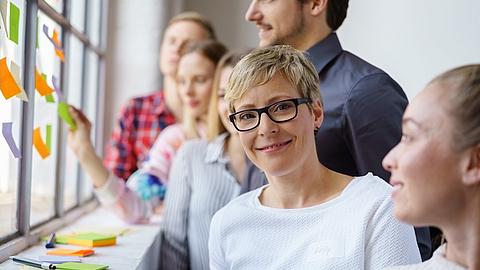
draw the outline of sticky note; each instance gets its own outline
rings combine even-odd
[[[64,249],[58,248],[60,249],[55,249],[47,252],[48,255],[68,256],[74,256],[83,257],[88,256],[95,253],[93,249]]]
[[[97,270],[108,269],[108,266],[106,265],[89,264],[72,262],[66,262],[68,263],[64,263],[56,265],[56,269],[71,270]]]
[[[50,95],[46,95],[45,98],[46,102],[49,103],[54,103],[55,101],[55,100],[52,94],[48,94]]]
[[[20,68],[15,62],[11,61],[10,64],[10,70],[13,77],[16,83],[19,87],[21,91],[20,93],[16,95],[16,97],[26,102],[28,102],[28,97],[22,85],[20,78]]]
[[[35,87],[41,96],[45,96],[50,94],[54,91],[53,90],[50,86],[49,87],[46,81],[40,74],[38,70],[36,68],[35,75]]]
[[[10,149],[15,158],[21,158],[21,153],[14,140],[12,133],[12,122],[6,122],[2,124],[2,134]]]
[[[90,247],[115,245],[116,243],[116,236],[110,235],[106,235],[95,233],[79,233],[79,234],[72,235],[74,236],[68,238],[67,241],[70,244]]]
[[[46,135],[45,139],[46,141],[46,145],[49,151],[51,152],[51,129],[52,129],[50,124],[47,124],[46,127]]]
[[[41,136],[41,132],[39,127],[38,127],[34,129],[33,134],[33,144],[35,148],[41,157],[44,159],[50,155],[50,152],[47,146],[44,142]]]
[[[8,34],[9,32],[9,39],[18,44],[19,31],[19,27],[20,11],[18,7],[10,1],[10,12],[9,29]]]
[[[0,1],[0,16],[4,27],[5,25],[6,27],[7,8],[8,1]],[[5,32],[8,30],[4,29]],[[7,34],[8,36],[8,33]]]
[[[54,76],[52,76],[52,84],[55,91],[57,95],[59,103],[60,102],[65,102],[65,99],[62,92],[61,91],[59,85],[59,80]]]
[[[60,102],[58,104],[58,113],[61,119],[63,119],[65,123],[67,123],[71,129],[76,129],[76,124],[71,115],[69,111],[69,107],[66,103]]]
[[[62,62],[64,62],[64,54],[62,48],[61,43],[58,37],[58,34],[54,29],[52,37],[52,41],[55,47],[55,52],[58,57],[59,57]]]
[[[21,93],[21,91],[8,68],[5,56],[4,58],[0,59],[0,89],[5,99],[8,99],[20,93]]]
[[[81,262],[81,260],[79,257],[73,256],[64,256],[46,255],[42,255],[38,257],[40,261],[45,262],[56,264],[67,262]]]

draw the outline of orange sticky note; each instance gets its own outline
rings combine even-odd
[[[62,50],[55,49],[55,52],[56,54],[63,63],[64,61],[64,54]]]
[[[36,69],[35,74],[35,87],[41,96],[45,96],[50,94],[54,91],[53,90],[50,86],[49,87],[45,80],[41,75],[38,70],[39,69]]]
[[[55,29],[53,32],[52,39],[53,43],[54,41],[55,47],[55,52],[58,57],[59,57],[62,62],[64,62],[64,54],[62,48],[61,50],[61,45],[60,41],[58,37],[58,34]]]
[[[70,256],[74,256],[83,257],[88,256],[95,253],[93,249],[75,249],[77,250],[71,249],[62,249],[58,248],[60,249],[55,249],[47,252],[48,255]]]
[[[43,140],[41,136],[40,128],[38,127],[34,129],[33,136],[33,144],[35,148],[42,158],[43,159],[44,159],[50,155],[50,152],[47,146]]]
[[[6,61],[6,57],[5,57],[0,60],[0,89],[5,99],[8,99],[22,92],[20,88],[19,88],[12,75],[8,68]]]

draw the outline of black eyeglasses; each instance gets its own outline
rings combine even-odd
[[[261,115],[265,112],[271,120],[277,123],[287,122],[293,119],[297,116],[298,112],[298,105],[304,104],[313,102],[310,98],[294,98],[276,102],[268,106],[261,108],[257,109],[253,109],[243,110],[229,115],[230,120],[238,131],[242,132],[249,131],[257,127],[260,123]]]

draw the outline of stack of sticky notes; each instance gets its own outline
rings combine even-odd
[[[67,242],[68,244],[84,246],[91,247],[106,246],[115,245],[116,243],[116,236],[112,235],[106,235],[94,233],[78,233],[80,234],[75,234],[67,237]]]
[[[55,265],[56,269],[71,270],[99,270],[108,269],[108,266],[106,265],[88,264],[84,263],[68,262],[66,263],[64,263]]]
[[[70,249],[65,249],[60,248],[52,250],[51,250],[46,253],[49,255],[68,256],[74,256],[83,257],[88,256],[92,254],[94,254],[94,250],[90,249],[76,249],[78,250]]]

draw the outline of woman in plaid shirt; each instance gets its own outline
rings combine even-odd
[[[201,15],[195,12],[184,12],[174,17],[170,20],[164,33],[160,51],[160,70],[164,78],[164,89],[151,94],[131,99],[122,109],[110,140],[106,147],[104,162],[105,166],[117,176],[125,180],[138,169],[138,164],[144,162],[151,147],[162,130],[168,126],[175,123],[177,119],[181,119],[182,105],[178,95],[175,77],[180,56],[180,48],[188,42],[210,39],[216,39],[214,30],[210,22]]]

